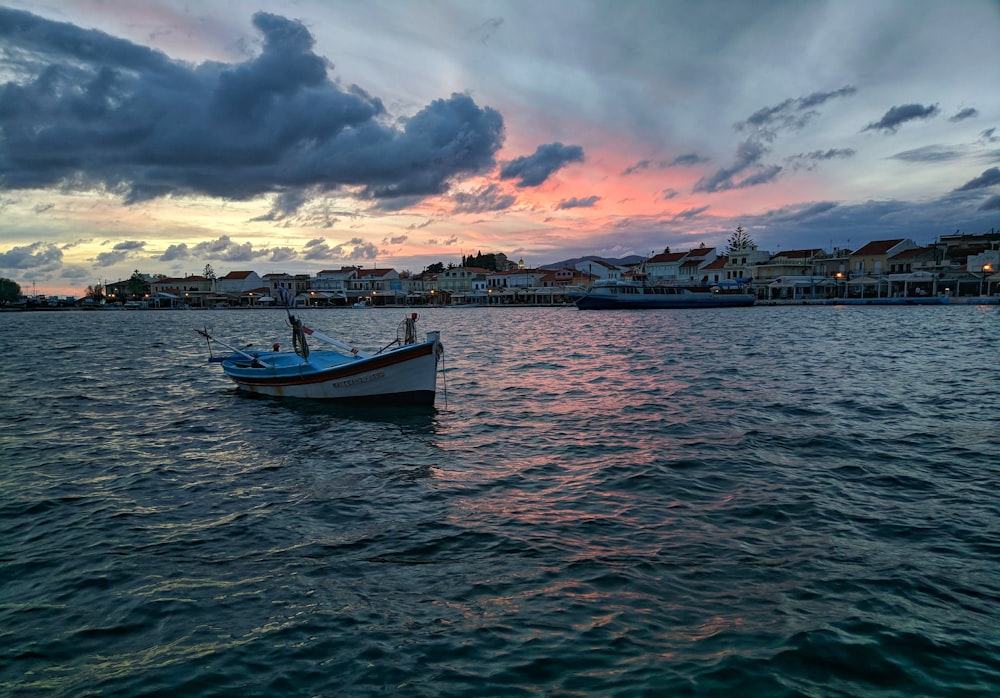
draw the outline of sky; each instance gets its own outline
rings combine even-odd
[[[81,296],[86,287],[143,273],[172,276],[240,270],[310,274],[351,264],[418,272],[434,262],[459,264],[463,255],[500,251],[532,268],[588,254],[614,258],[725,244],[738,225],[764,250],[857,248],[869,241],[906,237],[924,245],[953,232],[981,233],[1000,228],[1000,6],[997,0],[302,0],[0,0],[0,276],[18,281],[23,291]]]

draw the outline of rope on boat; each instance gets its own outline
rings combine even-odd
[[[292,336],[293,348],[296,353],[304,359],[308,359],[309,353],[309,348],[306,339],[306,334],[301,320],[293,315],[288,316],[292,327]]]
[[[210,350],[210,355],[212,354],[211,347],[211,343],[214,342],[227,349],[253,362],[257,362],[264,366],[268,365],[259,361],[258,357],[250,354],[242,350],[224,342],[212,336],[207,328],[204,330],[200,330],[196,329],[195,332],[204,337],[209,344]]]

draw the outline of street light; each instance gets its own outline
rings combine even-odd
[[[837,284],[837,296],[839,297],[841,296],[840,287],[844,280],[844,274],[841,272],[836,272],[835,276]],[[846,297],[846,284],[844,287],[844,297]]]
[[[986,263],[981,267],[982,277],[980,287],[979,295],[983,297],[983,286],[986,281],[987,277],[992,271],[992,266],[990,263]],[[989,296],[989,285],[987,281],[986,286],[986,295]]]

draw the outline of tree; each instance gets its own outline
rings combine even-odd
[[[490,253],[484,254],[480,251],[474,256],[471,255],[462,257],[462,267],[477,267],[493,271],[497,271],[497,262],[496,253]]]
[[[439,274],[444,272],[444,266],[442,262],[436,262],[426,267],[425,272],[433,274]]]
[[[725,252],[726,256],[742,251],[756,249],[756,245],[748,233],[741,226],[737,226],[734,233],[730,235]]]
[[[0,277],[0,303],[4,303],[17,301],[21,293],[21,287],[14,281],[4,277]]]
[[[128,291],[133,298],[140,296],[146,293],[148,288],[146,280],[138,270],[135,270],[126,285]]]
[[[206,263],[206,264],[202,272],[203,277],[209,280],[209,289],[214,292],[216,289],[216,281],[217,277],[214,269],[210,263]]]
[[[86,286],[85,297],[94,301],[97,302],[101,301],[104,297],[104,287],[100,284]]]

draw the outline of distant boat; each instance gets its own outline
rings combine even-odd
[[[323,400],[342,403],[386,406],[409,405],[433,405],[436,393],[437,366],[443,349],[437,332],[429,332],[425,341],[416,341],[416,312],[404,319],[397,331],[397,339],[376,353],[367,353],[306,326],[289,311],[293,351],[280,351],[276,344],[273,351],[243,351],[211,337],[207,330],[196,330],[209,342],[210,353],[213,342],[233,352],[229,356],[209,358],[211,362],[220,363],[224,372],[242,391],[273,397]],[[320,340],[340,350],[310,350],[306,337]]]
[[[752,294],[743,292],[739,287],[730,288],[720,285],[649,285],[641,281],[611,279],[600,281],[575,301],[578,308],[582,310],[615,309],[663,309],[686,308],[742,307],[755,305],[756,297]]]
[[[352,304],[352,308],[371,308],[372,304],[366,299],[362,299]]]

